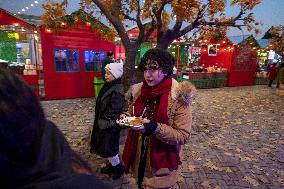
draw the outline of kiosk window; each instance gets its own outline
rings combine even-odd
[[[80,70],[79,67],[79,54],[78,50],[60,49],[55,49],[54,52],[55,66],[55,70],[58,72],[77,72]]]
[[[105,57],[105,52],[103,51],[87,50],[85,50],[84,53],[84,57],[85,71],[93,71],[100,72],[101,70],[102,65],[101,64],[102,61]]]
[[[208,44],[208,56],[217,56],[217,45],[210,44],[209,46]]]

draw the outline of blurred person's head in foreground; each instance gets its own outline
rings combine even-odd
[[[38,99],[34,94],[31,88],[15,74],[14,74],[7,70],[0,69],[0,166],[3,159],[8,158],[17,159],[17,163],[21,163],[24,165],[31,165],[36,157],[36,152],[40,146],[39,142],[43,131],[45,122],[43,110]]]

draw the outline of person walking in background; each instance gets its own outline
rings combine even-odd
[[[171,77],[175,61],[172,55],[165,50],[156,48],[147,51],[140,62],[139,69],[144,72],[144,82],[134,85],[128,93],[129,98],[133,98],[133,104],[130,105],[128,114],[131,114],[137,117],[142,116],[144,119],[144,124],[139,127],[130,127],[124,148],[122,159],[125,165],[126,172],[132,172],[136,180],[139,188],[168,188],[172,186],[178,181],[179,169],[182,157],[182,145],[186,143],[191,131],[192,117],[191,107],[190,103],[196,90],[194,86],[189,82],[185,82],[179,83]]]
[[[124,92],[123,87],[121,83],[121,77],[123,73],[123,64],[117,63],[111,63],[106,65],[105,70],[106,70],[105,77],[106,82],[100,91],[96,101],[95,113],[95,117],[91,139],[91,152],[99,155],[104,158],[108,159],[107,165],[101,169],[101,173],[106,174],[111,174],[113,179],[115,180],[119,178],[123,175],[124,171],[124,167],[120,161],[120,160],[118,155],[119,151],[120,128],[115,121],[118,119],[124,108]]]
[[[105,66],[110,63],[114,63],[115,62],[114,57],[114,53],[112,51],[108,51],[110,52],[107,52],[107,57],[102,61],[101,76],[104,81],[105,81],[105,71],[106,73],[105,69]]]
[[[277,84],[276,88],[280,88],[280,83],[282,83],[283,85],[284,81],[284,58],[282,58],[282,61],[280,63],[278,68],[277,69],[277,79],[276,77]]]
[[[74,189],[83,188],[87,189],[100,188],[111,188],[111,186],[98,179],[93,175],[76,174],[82,172],[92,174],[88,167],[79,167],[83,164],[81,158],[72,151],[60,130],[51,122],[46,119],[43,110],[39,101],[29,86],[15,74],[7,70],[0,70],[0,176],[1,180],[0,184],[0,188],[5,188],[14,189],[18,188],[33,189],[48,189],[52,188],[69,189]],[[73,160],[75,160],[75,169],[72,170]]]
[[[268,68],[267,75],[267,77],[269,81],[268,87],[271,87],[273,82],[276,78],[277,72],[276,64],[274,63],[272,64],[270,64]]]

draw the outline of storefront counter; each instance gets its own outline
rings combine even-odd
[[[183,72],[182,76],[183,76],[182,78],[178,78],[178,81],[181,81],[188,80],[198,88],[210,88],[225,87],[227,82],[227,73],[225,72],[189,72],[187,73]]]

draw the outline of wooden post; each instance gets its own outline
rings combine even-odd
[[[176,79],[178,79],[179,74],[178,73],[180,61],[180,39],[177,39],[178,52],[177,53],[176,67],[177,71],[176,72]]]

